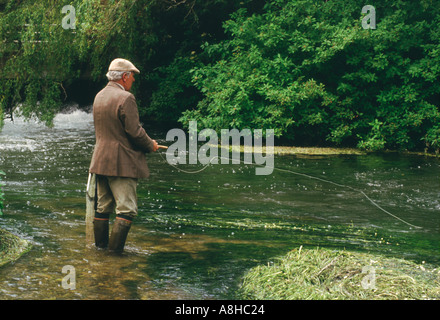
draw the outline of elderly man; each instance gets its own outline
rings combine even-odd
[[[95,245],[99,248],[107,248],[113,252],[122,253],[131,224],[138,212],[136,191],[138,179],[147,178],[149,174],[145,153],[157,151],[158,147],[156,141],[150,138],[140,124],[138,111],[135,97],[129,92],[134,81],[134,73],[141,73],[130,61],[123,59],[115,59],[110,64],[107,75],[109,82],[106,87],[99,92],[95,98],[93,105],[93,109],[96,143],[90,166],[89,172],[96,175],[97,199],[93,224],[95,240]],[[109,216],[115,209],[116,217],[109,240]]]

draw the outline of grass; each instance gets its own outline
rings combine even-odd
[[[266,266],[258,266],[248,271],[244,278],[239,292],[241,297],[245,299],[266,300],[264,299],[279,300],[398,300],[409,299],[413,300],[430,299],[440,299],[440,273],[439,268],[431,268],[402,259],[390,258],[364,253],[325,249],[324,248],[306,249],[301,247],[289,252],[286,256],[280,257],[273,263]]]
[[[291,155],[295,154],[300,155],[357,155],[364,155],[368,153],[359,149],[351,148],[341,148],[319,147],[302,147],[280,146],[273,146],[273,154],[284,155]],[[218,145],[219,148],[227,148],[231,151],[235,151],[241,153],[254,153],[254,146],[234,145],[229,145],[225,146],[221,145]],[[263,146],[261,151],[265,154],[272,153],[272,148],[268,149],[264,146]],[[208,146],[214,146],[213,144]]]
[[[17,236],[10,233],[0,228],[0,267],[8,263],[16,260],[22,255],[27,252],[31,249],[31,244],[26,240],[22,239]]]
[[[262,153],[266,154],[285,155],[317,156],[340,155],[366,155],[372,152],[371,151],[354,148],[332,147],[306,147],[284,146],[275,146],[267,151],[265,145],[262,148]],[[439,157],[438,151],[434,152],[422,151],[411,151],[403,150],[399,151],[395,150],[382,150],[381,153],[399,153],[408,155],[412,155],[434,157]],[[235,151],[241,153],[253,153],[255,147],[251,146],[237,145],[239,146],[231,145],[223,146],[219,144],[218,148],[228,148],[230,152]],[[209,147],[215,146],[209,143]]]

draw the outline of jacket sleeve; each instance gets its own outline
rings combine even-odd
[[[135,149],[145,152],[152,152],[154,145],[153,141],[142,127],[139,120],[139,115],[135,97],[131,94],[127,96],[124,102],[121,106],[119,112],[119,116],[125,131],[130,141],[133,145]]]

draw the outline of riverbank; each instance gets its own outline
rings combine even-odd
[[[335,155],[366,155],[374,153],[379,153],[387,154],[392,153],[406,155],[411,155],[431,157],[439,157],[439,153],[434,153],[418,151],[408,151],[388,150],[384,150],[376,152],[354,148],[330,147],[306,147],[284,146],[275,146],[267,149],[264,145],[261,152],[265,154],[284,155],[318,156]],[[241,153],[254,153],[254,146],[245,146],[241,145],[237,146],[232,145],[223,146],[219,144],[218,148],[228,148],[231,152],[233,151]],[[208,144],[210,147],[215,145]]]
[[[10,262],[16,261],[18,259],[24,254],[30,250],[32,246],[30,242],[10,233],[10,232],[0,229],[0,267]]]
[[[307,249],[301,247],[290,251],[287,255],[277,258],[274,262],[267,265],[258,266],[248,271],[244,277],[240,291],[241,296],[245,299],[263,300],[267,299],[276,300],[398,300],[410,299],[415,300],[440,299],[440,268],[421,265],[405,260],[364,253],[341,250],[333,250],[321,248]]]
[[[267,149],[265,145],[261,148],[261,152],[265,154],[284,155],[345,155],[366,155],[367,152],[359,149],[351,148],[342,148],[320,147],[305,147],[283,146],[274,146]],[[254,153],[254,146],[236,145],[223,145],[219,144],[218,147],[221,148],[227,148],[230,152],[249,153]],[[216,145],[208,144],[209,147],[216,147]]]

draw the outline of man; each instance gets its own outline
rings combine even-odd
[[[112,61],[109,67],[107,77],[110,83],[96,95],[93,105],[93,109],[96,143],[90,166],[89,172],[96,175],[97,199],[93,224],[95,244],[98,248],[108,248],[110,252],[122,253],[131,224],[138,212],[136,190],[138,179],[147,178],[149,174],[145,153],[157,151],[158,147],[156,141],[150,138],[140,124],[138,111],[135,97],[129,92],[134,81],[134,73],[140,73],[138,69],[128,60],[118,58]],[[115,209],[116,217],[109,239],[109,216]]]

